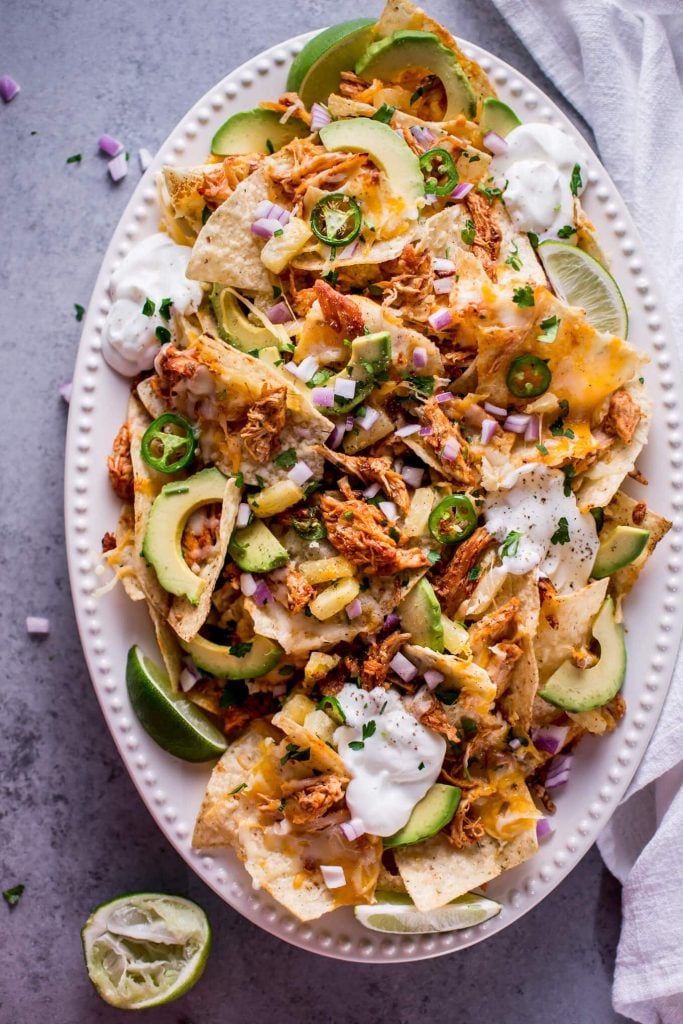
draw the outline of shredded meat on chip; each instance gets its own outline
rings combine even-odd
[[[482,263],[486,272],[491,279],[495,281],[497,274],[497,262],[500,250],[501,234],[491,205],[486,198],[473,189],[466,198],[465,202],[474,223],[476,233],[472,251]]]
[[[345,501],[341,501],[328,495],[323,495],[320,504],[330,543],[350,561],[370,574],[381,575],[392,575],[402,571],[426,567],[430,562],[419,548],[406,549],[400,548],[397,542],[387,531],[390,527],[382,512],[376,507],[354,498]]]
[[[120,428],[114,440],[112,450],[107,460],[109,478],[114,491],[119,498],[124,501],[132,501],[134,496],[134,477],[130,451],[130,432],[126,422]]]
[[[357,172],[369,160],[365,153],[351,155],[344,153],[326,150],[322,145],[317,145],[306,139],[294,139],[287,147],[267,160],[265,164],[266,174],[277,188],[281,190],[285,198],[295,202],[300,201],[309,187],[320,188],[331,186],[338,187]]]
[[[363,688],[368,691],[376,687],[385,685],[389,671],[389,663],[404,644],[410,640],[410,634],[406,633],[394,632],[381,641],[377,641],[371,645],[364,657],[361,668],[361,679]]]
[[[640,409],[625,389],[617,389],[610,398],[608,412],[602,424],[603,429],[607,434],[618,437],[624,444],[629,444],[632,440],[642,414]]]
[[[334,774],[329,774],[316,778],[312,778],[292,783],[285,782],[281,790],[286,800],[284,814],[294,825],[302,825],[322,817],[343,799],[346,780]]]
[[[470,628],[469,635],[473,656],[476,657],[493,646],[503,640],[513,639],[517,629],[517,618],[520,607],[520,599],[513,597],[499,608],[487,614]]]
[[[215,208],[228,199],[240,183],[256,170],[264,157],[258,154],[228,156],[212,170],[204,172],[204,182],[196,189],[210,207]]]
[[[468,462],[465,456],[467,447],[457,424],[449,420],[433,396],[420,408],[419,415],[424,426],[431,428],[431,433],[422,438],[425,445],[437,456],[443,476],[456,483],[466,486],[474,486],[478,481],[478,473]],[[449,441],[457,447],[458,453],[456,458],[452,460],[445,459],[442,454],[445,446]]]
[[[362,313],[357,303],[347,296],[341,294],[324,281],[317,280],[314,287],[316,296],[319,302],[324,320],[336,331],[342,334],[347,340],[352,340],[364,333],[364,323]]]
[[[382,304],[394,307],[407,319],[424,322],[434,308],[433,277],[431,255],[429,251],[419,251],[410,243],[405,246],[398,259],[382,265],[382,269],[386,275],[386,279],[379,281],[378,286],[384,290]]]
[[[379,483],[389,499],[394,502],[403,513],[407,512],[410,505],[410,500],[406,484],[400,475],[391,469],[391,460],[384,457],[350,456],[319,446],[317,450],[330,462],[346,472],[358,477],[366,486],[375,482]]]
[[[264,383],[261,392],[261,397],[247,410],[247,421],[240,434],[250,455],[258,462],[264,463],[270,460],[278,449],[280,434],[285,424],[287,387],[273,387]]]
[[[433,582],[434,589],[447,615],[454,616],[460,604],[470,596],[476,585],[476,579],[470,578],[471,571],[477,563],[482,554],[494,543],[494,539],[484,527],[479,527],[473,534],[459,545],[445,570]]]
[[[293,615],[301,612],[315,596],[315,590],[303,574],[291,563],[270,573],[268,579],[272,587],[275,596],[278,600],[282,598],[288,609]]]

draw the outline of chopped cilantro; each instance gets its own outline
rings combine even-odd
[[[430,565],[433,565],[440,560],[441,554],[439,551],[431,550],[426,553]]]
[[[351,741],[348,745],[350,750],[358,751],[364,749],[365,744],[361,741]]]
[[[435,82],[434,76],[430,76],[426,81],[426,82],[417,88],[410,98],[410,105],[412,105],[426,92],[434,86]]]
[[[408,375],[405,380],[417,393],[426,397],[430,397],[433,393],[436,379],[432,376],[424,376]]]
[[[312,379],[307,382],[306,386],[311,389],[323,385],[329,380],[331,373],[328,369],[323,368],[315,373]]]
[[[206,205],[204,205],[201,218],[202,222],[202,225],[205,225],[211,215],[213,211]]]
[[[19,884],[2,892],[3,897],[9,906],[12,907],[16,905],[21,897],[25,889],[25,884]]]
[[[267,153],[272,154],[275,152],[275,147],[271,139],[267,137],[266,142]]]
[[[434,692],[438,699],[445,705],[450,706],[456,703],[459,698],[459,690],[445,689],[442,686],[438,686]]]
[[[482,570],[480,565],[473,565],[468,572],[467,577],[469,581],[474,581],[478,580]]]
[[[153,316],[155,312],[155,303],[147,297],[141,311],[144,316],[149,317]]]
[[[322,279],[328,282],[332,287],[336,284],[338,276],[338,271],[334,270],[329,270],[321,275]]]
[[[278,807],[278,811],[279,813],[283,813],[285,808],[285,798],[283,797],[280,801]]]
[[[470,219],[465,220],[465,227],[461,231],[461,240],[467,245],[473,245],[476,237],[476,230],[474,222]]]
[[[502,197],[504,191],[508,183],[507,179],[502,189],[497,187],[486,187],[481,183],[477,185],[477,191],[482,194],[491,201],[491,200]]]
[[[476,721],[464,715],[460,722],[460,726],[465,736],[470,736],[476,734],[478,730],[478,726]]]
[[[395,111],[395,106],[390,106],[385,103],[383,103],[379,109],[374,113],[371,119],[385,124],[389,124]]]
[[[75,154],[67,158],[66,161],[67,164],[80,163],[82,158],[81,153]]]
[[[235,787],[233,790],[229,791],[228,795],[234,795],[247,788],[247,783],[243,781],[243,783]]]
[[[564,480],[563,491],[565,496],[569,497],[572,493],[571,483],[575,475],[575,470],[573,466],[569,464],[561,468],[564,475]]]
[[[641,385],[645,383],[645,379],[642,376],[638,378],[639,382]]]
[[[507,535],[501,547],[501,555],[504,557],[512,557],[518,553],[519,543],[523,534],[523,532],[512,530]]]
[[[281,452],[271,461],[278,466],[285,469],[290,469],[297,463],[297,455],[296,450],[292,447]]]
[[[273,234],[275,238],[280,237],[284,234],[284,230],[281,228],[275,230]]]
[[[548,450],[547,448],[544,444],[540,443],[535,445],[537,446],[536,447],[539,452],[543,455],[548,455]]]
[[[163,298],[159,306],[159,314],[164,320],[169,321],[171,315],[170,308],[173,304],[173,300],[170,298]]]
[[[561,319],[554,315],[541,321],[540,325],[542,333],[538,335],[538,342],[549,343],[556,341]]]
[[[575,437],[574,431],[569,428],[564,429],[564,417],[568,415],[569,411],[569,406],[566,400],[560,401],[560,415],[551,423],[549,428],[552,435],[556,437],[566,437],[572,439]]]
[[[287,677],[291,676],[295,672],[294,666],[290,665],[285,665],[278,669],[278,673],[280,676]]]
[[[562,239],[566,239],[570,238],[572,234],[576,233],[576,228],[571,225],[565,225],[559,229],[557,233],[558,237]]]
[[[425,766],[424,762],[420,762],[420,763],[418,766],[418,770],[423,770]]]
[[[244,475],[242,471],[238,471],[238,472],[234,474],[234,479],[236,487],[241,489],[244,485]]]
[[[362,731],[362,737],[364,741],[374,735],[376,731],[376,722],[373,720],[371,720],[363,724]]]
[[[384,292],[382,288],[374,283],[370,283],[367,288],[369,294],[375,296],[382,296]]]
[[[278,286],[273,284],[272,288],[273,298],[276,299],[280,298],[282,294],[282,289]]]
[[[527,236],[532,247],[532,248],[537,249],[539,246],[539,239],[538,235],[534,232],[528,232]]]
[[[235,657],[242,658],[251,651],[253,644],[252,642],[239,642],[229,647],[229,653]]]
[[[155,329],[155,334],[160,343],[161,344],[165,344],[171,341],[171,335],[170,331],[166,328],[160,325]]]
[[[397,544],[400,543],[401,535],[399,531],[394,527],[390,527],[388,530],[388,534],[390,538],[396,542]]]
[[[534,292],[532,285],[527,285],[515,289],[513,293],[513,302],[517,304],[520,308],[527,307],[532,307],[535,305]]]
[[[85,308],[81,305],[76,303],[74,306],[75,313],[75,317],[78,322],[81,322],[85,313]]]
[[[281,766],[285,764],[290,760],[302,762],[310,759],[310,747],[301,749],[296,743],[286,743],[286,753],[280,759]]]
[[[557,529],[551,538],[551,544],[556,545],[564,545],[570,541],[570,537],[567,518],[563,516],[559,520]]]
[[[573,166],[570,182],[570,187],[572,195],[577,196],[582,186],[581,166],[578,163]]]
[[[475,162],[480,162],[481,158],[480,154],[476,153],[469,154],[471,153],[465,151],[465,155],[470,163]]]
[[[224,687],[220,695],[219,702],[219,707],[225,708],[242,704],[247,698],[249,694],[246,684],[242,681],[233,681]]]
[[[514,242],[512,248],[505,261],[505,265],[509,265],[516,271],[521,270],[523,262],[520,256],[517,244]]]

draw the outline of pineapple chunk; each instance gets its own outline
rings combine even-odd
[[[409,511],[405,519],[403,530],[407,537],[418,537],[427,534],[429,516],[432,510],[435,498],[435,490],[431,487],[422,487],[416,489],[411,500]]]
[[[442,615],[443,636],[444,638],[444,645],[447,651],[454,655],[461,655],[471,656],[469,644],[469,635],[465,626]]]
[[[259,350],[259,358],[273,366],[280,363],[282,359],[280,351],[276,346],[268,346]]]
[[[304,683],[308,686],[312,686],[326,677],[336,666],[341,660],[338,655],[330,655],[320,652],[312,652],[310,655],[304,671]]]
[[[383,410],[375,410],[379,412],[379,417],[369,429],[363,429],[359,427],[355,427],[344,435],[343,446],[345,452],[353,454],[373,444],[389,434],[394,430],[394,423]]]
[[[288,223],[283,226],[281,235],[271,237],[266,243],[261,252],[261,259],[265,267],[274,274],[279,274],[286,268],[289,263],[306,245],[312,237],[311,229],[301,218],[291,217]]]
[[[322,559],[302,562],[299,566],[300,571],[304,574],[309,583],[316,584],[330,582],[348,577],[352,577],[355,573],[355,567],[343,556],[334,556]]]
[[[318,619],[324,621],[339,613],[352,601],[356,598],[360,590],[360,586],[358,580],[354,578],[338,579],[318,594],[309,604],[310,612]]]
[[[291,696],[282,707],[281,714],[289,718],[299,725],[303,725],[307,716],[316,709],[315,703],[302,693],[296,693]]]
[[[304,490],[288,478],[277,482],[252,495],[248,495],[248,502],[255,516],[259,518],[266,518],[274,515],[301,501],[304,497]]]
[[[305,729],[312,733],[325,742],[331,741],[337,725],[324,711],[317,709],[307,714],[303,724]]]

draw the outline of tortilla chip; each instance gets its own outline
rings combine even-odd
[[[446,688],[453,688],[459,691],[457,704],[445,706],[445,711],[449,721],[458,722],[464,715],[479,720],[489,715],[496,697],[496,686],[490,678],[486,669],[467,660],[448,654],[439,653],[428,648],[417,645],[406,645],[404,651],[409,660],[418,666],[421,674],[430,669],[436,670],[443,675]]]
[[[234,192],[212,215],[202,229],[194,246],[187,270],[187,277],[193,280],[229,285],[247,292],[272,294],[272,280],[261,260],[262,245],[251,232],[251,225],[255,218],[255,210],[260,202],[269,198],[267,182],[263,170],[259,169],[239,184]]]
[[[406,245],[415,240],[419,234],[419,229],[417,225],[411,225],[407,231],[393,238],[377,241],[367,248],[361,245],[352,255],[346,256],[342,253],[336,257],[333,264],[329,264],[329,257],[315,250],[304,252],[298,255],[291,261],[291,265],[297,269],[312,272],[336,268],[380,264],[398,258]]]
[[[543,684],[560,665],[570,657],[573,649],[587,646],[591,638],[591,626],[603,603],[607,592],[608,578],[592,582],[579,590],[546,598],[541,607],[538,631],[535,646],[540,680]]]
[[[636,501],[622,491],[618,491],[605,509],[605,521],[601,535],[606,536],[616,525],[637,526],[650,532],[650,536],[643,552],[635,561],[609,576],[609,591],[614,596],[617,609],[619,609],[624,597],[629,593],[658,543],[670,529],[673,523],[646,508],[644,517],[637,515],[637,523],[634,519],[633,512],[643,504]]]
[[[522,650],[522,655],[515,663],[508,685],[500,701],[500,705],[507,720],[510,724],[526,731],[530,728],[534,700],[539,684],[539,674],[535,649],[535,639],[539,625],[540,600],[537,582],[532,572],[522,576],[509,575],[498,595],[498,599],[501,604],[513,597],[520,599],[519,628],[520,636],[516,639]]]
[[[134,510],[132,503],[126,502],[122,507],[115,533],[117,548],[107,555],[106,561],[116,572],[128,597],[133,601],[144,600],[145,595],[140,586],[135,573],[135,554],[134,531],[135,527]]]
[[[339,621],[319,621],[302,613],[291,614],[276,601],[261,607],[249,599],[245,599],[245,608],[253,620],[255,633],[276,640],[288,655],[301,656],[317,650],[323,651],[340,642],[353,640],[360,632],[373,632],[379,628],[385,616],[376,602],[364,593],[359,596],[363,610],[359,616],[350,621],[341,621],[343,613],[336,617]]]
[[[178,691],[180,676],[183,667],[181,650],[177,641],[175,634],[166,621],[150,603],[148,609],[154,626],[157,642],[166,671],[174,691]]]
[[[202,218],[205,208],[205,200],[198,190],[204,184],[205,173],[217,170],[214,163],[191,168],[177,168],[170,166],[164,166],[159,174],[163,183],[162,194],[173,217],[184,222],[183,226],[198,234],[202,227]]]
[[[419,911],[431,911],[495,878],[504,871],[525,861],[537,851],[538,844],[534,827],[502,845],[488,836],[477,844],[457,850],[442,833],[421,843],[395,850],[395,858],[403,883]]]
[[[219,527],[217,550],[202,565],[200,576],[206,584],[197,605],[193,605],[184,597],[174,596],[168,617],[168,621],[173,630],[184,640],[189,641],[198,633],[210,610],[213,591],[225,561],[228,546],[235,524],[240,500],[241,488],[236,485],[235,480],[231,478],[226,480]]]
[[[637,381],[626,384],[625,389],[640,408],[642,414],[631,441],[627,444],[617,438],[595,463],[586,470],[582,477],[582,482],[577,494],[577,501],[582,509],[607,506],[621,485],[626,475],[634,469],[636,461],[647,441],[653,409],[653,402],[645,387]],[[611,391],[615,390],[620,385],[615,383]]]
[[[348,778],[348,772],[340,755],[318,736],[306,728],[287,713],[287,703],[281,710],[272,717],[272,724],[282,730],[289,739],[302,749],[310,748],[310,758],[307,763],[310,767],[333,773],[344,778]]]

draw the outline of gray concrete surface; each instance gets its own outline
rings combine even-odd
[[[126,890],[150,888],[186,894],[206,907],[214,929],[214,949],[206,974],[196,989],[177,1004],[146,1014],[150,1024],[225,1024],[264,1020],[288,1024],[311,1018],[328,1024],[444,1022],[610,1024],[621,1019],[610,1009],[610,986],[619,926],[619,890],[593,850],[547,901],[510,929],[484,944],[446,959],[399,967],[352,966],[320,959],[282,944],[243,920],[194,877],[156,829],[122,767],[98,709],[82,659],[70,599],[63,546],[62,465],[66,411],[56,391],[70,376],[79,335],[72,304],[87,303],[103,251],[139,175],[134,163],[129,178],[116,187],[108,181],[105,161],[95,154],[95,139],[105,130],[119,137],[134,154],[143,145],[154,150],[189,106],[233,65],[291,34],[372,10],[329,0],[255,0],[243,5],[227,0],[182,5],[154,0],[2,0],[0,7],[0,74],[11,73],[22,85],[22,94],[9,106],[0,105],[0,341],[2,360],[0,519],[0,636],[3,654],[0,748],[0,889],[23,881],[27,892],[14,910],[0,904],[0,1020],[12,1024],[87,1024],[120,1020],[121,1014],[99,1002],[83,968],[78,930],[94,905]],[[429,8],[464,36],[488,46],[544,85],[543,77],[486,0],[433,0]],[[49,615],[53,630],[46,640],[31,640],[23,631],[26,614]],[[66,156],[83,153],[81,165],[66,165]]]

